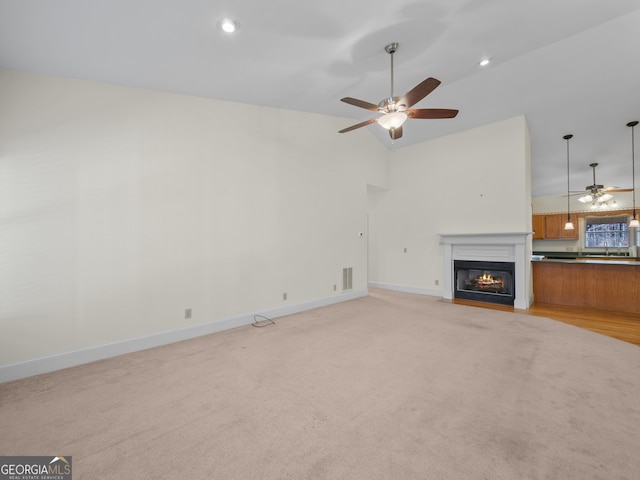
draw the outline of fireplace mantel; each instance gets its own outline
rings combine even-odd
[[[443,299],[454,299],[454,260],[469,260],[515,262],[515,294],[514,307],[520,309],[528,309],[533,300],[531,276],[531,238],[532,232],[513,232],[509,233],[450,234],[440,234],[440,244],[444,246],[444,262]]]

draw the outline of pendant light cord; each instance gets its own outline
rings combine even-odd
[[[567,158],[567,227],[571,223],[570,218],[570,187],[569,164],[569,141],[573,136],[572,134],[568,134],[562,137],[566,140]]]
[[[567,222],[570,222],[570,186],[569,165],[569,139],[567,139],[567,146],[566,144],[567,150]]]
[[[636,207],[635,184],[635,155],[634,132],[634,128],[638,122],[636,121],[628,124],[631,128],[632,132],[632,170],[633,200],[633,219],[635,220],[637,219],[636,212]]]

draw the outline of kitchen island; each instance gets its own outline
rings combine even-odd
[[[563,259],[534,258],[532,262],[534,302],[561,305],[588,307],[621,312],[640,313],[640,262],[638,258],[622,257],[592,257],[567,258]]]

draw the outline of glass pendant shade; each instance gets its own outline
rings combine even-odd
[[[638,219],[634,218],[630,221],[629,226],[629,228],[639,228],[640,226],[640,222]]]
[[[392,128],[396,128],[402,126],[408,117],[406,113],[402,112],[392,112],[384,115],[378,118],[377,121],[382,127],[388,130]]]
[[[565,224],[564,229],[567,230],[574,230],[574,226],[572,222],[569,221]]]

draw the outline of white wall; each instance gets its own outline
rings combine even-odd
[[[533,197],[532,200],[533,214],[557,213],[567,213],[567,196],[544,196],[542,197]],[[617,203],[617,209],[633,209],[633,199],[632,192],[620,192],[615,194],[615,198]],[[580,195],[571,195],[569,206],[571,212],[588,212],[592,211],[589,205],[585,205],[577,200]]]
[[[367,131],[345,135],[336,134],[345,124],[343,119],[86,82],[0,70],[0,335],[0,366],[233,317],[340,295],[342,267],[354,268],[354,290],[366,291],[366,238],[357,237],[367,226],[367,183],[380,184],[386,182],[388,153]],[[184,320],[184,308],[193,308],[193,319]]]
[[[530,161],[528,129],[523,116],[434,140],[393,152],[391,158],[389,188],[369,195],[370,258],[375,259],[375,265],[370,261],[369,279],[374,285],[395,286],[411,291],[436,294],[441,290],[444,258],[438,234],[527,232],[531,230]]]

